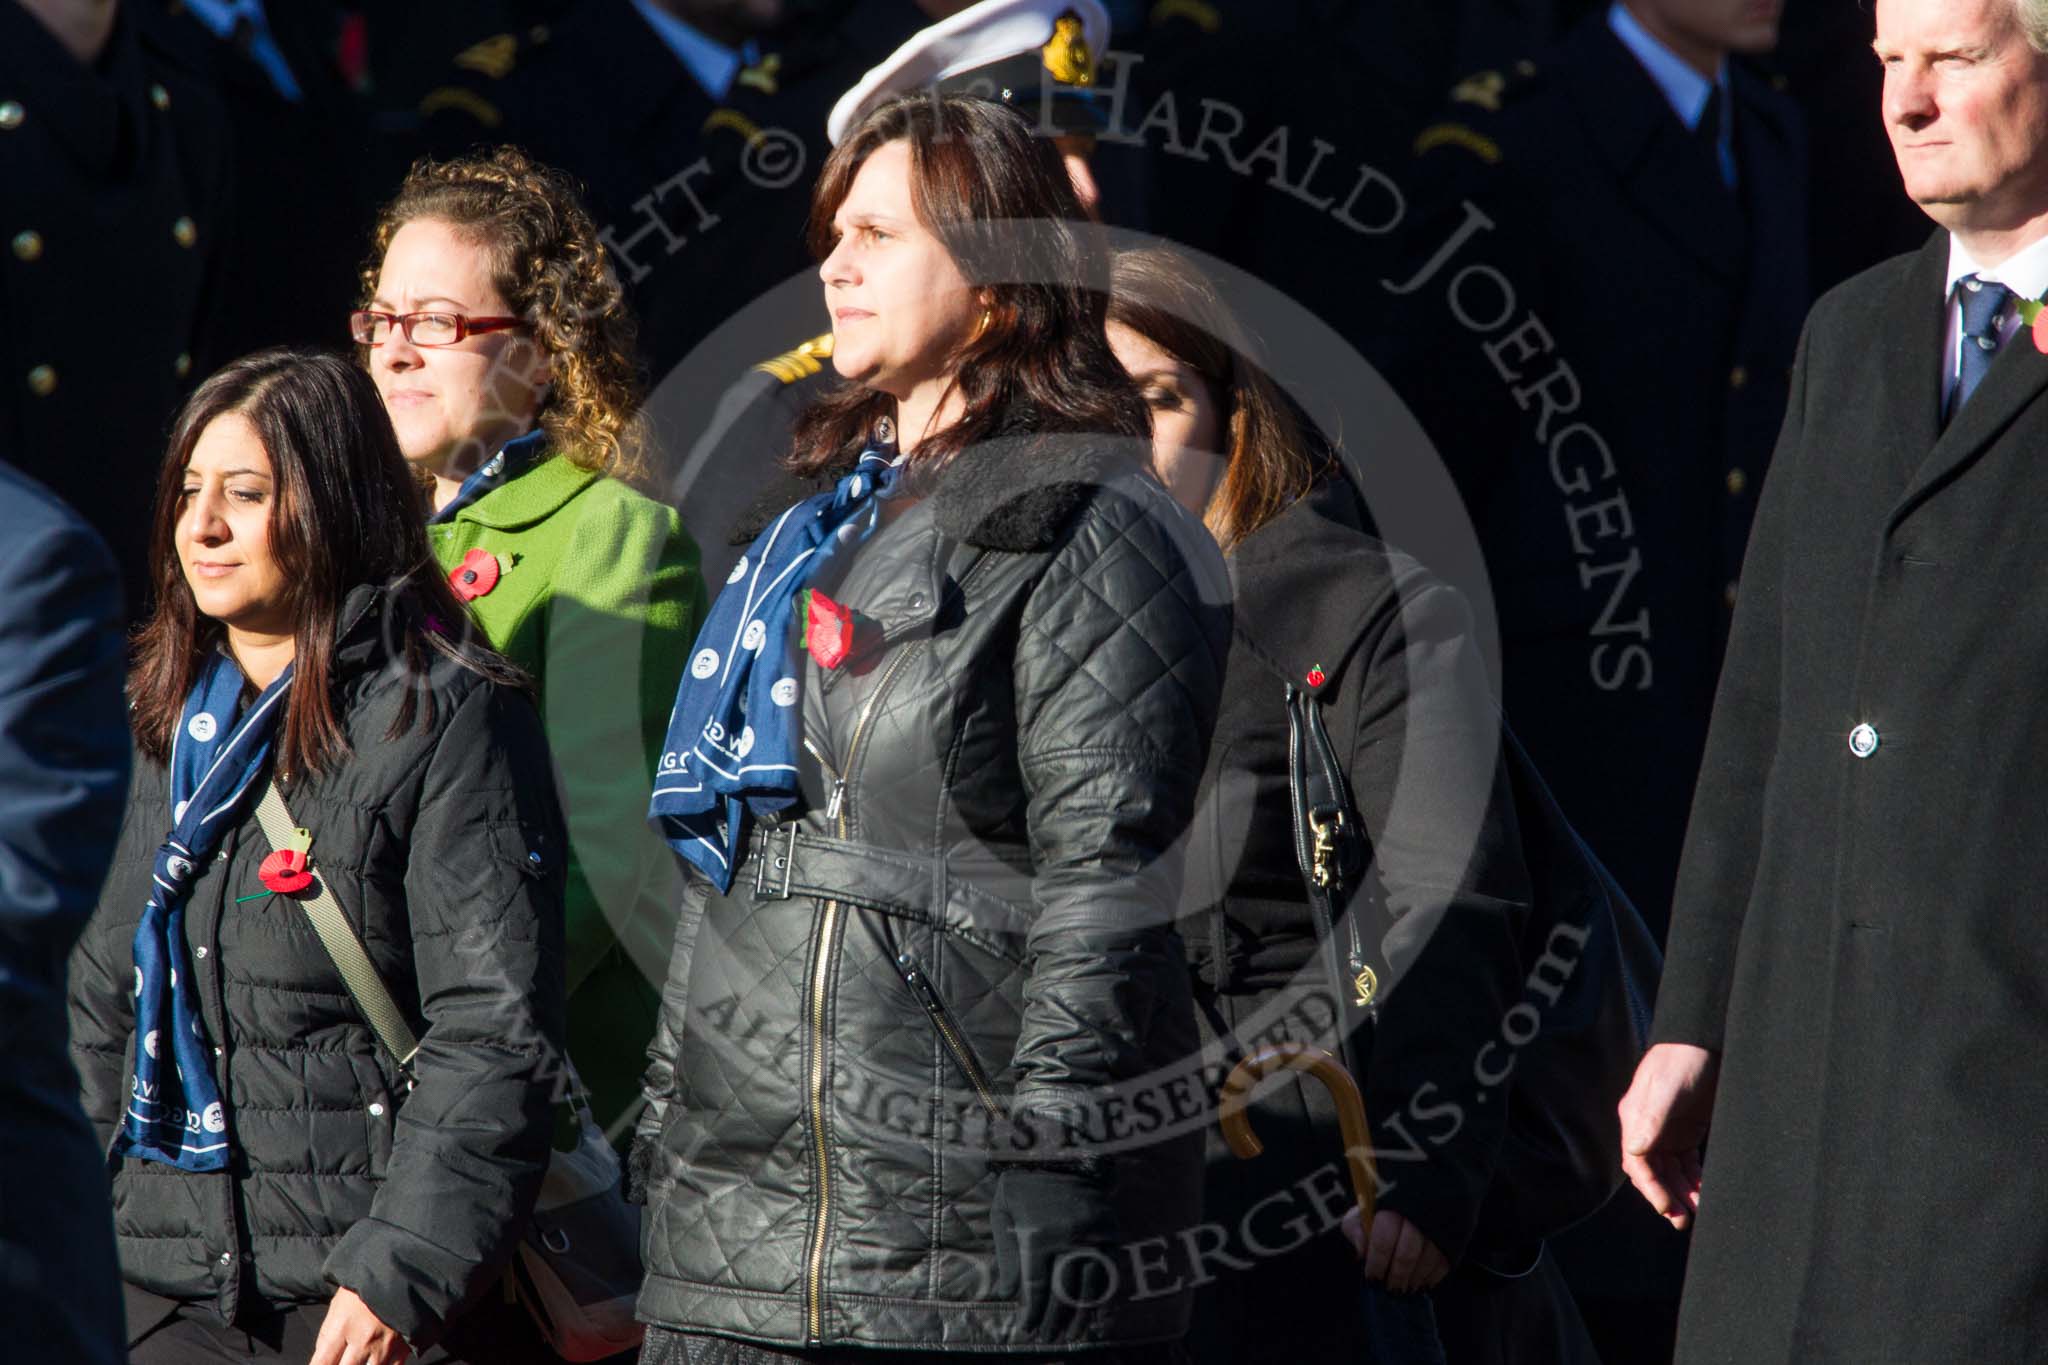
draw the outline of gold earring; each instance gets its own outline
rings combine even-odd
[[[974,337],[974,341],[979,341],[986,333],[992,323],[992,309],[985,308],[979,320]]]

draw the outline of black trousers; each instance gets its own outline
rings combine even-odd
[[[273,1306],[246,1303],[231,1326],[220,1323],[210,1304],[170,1300],[127,1285],[125,1292],[131,1365],[216,1365],[220,1362],[276,1362],[280,1365],[305,1365],[312,1355],[328,1307],[324,1304]],[[491,1296],[451,1326],[445,1338],[424,1353],[409,1358],[408,1365],[560,1365],[560,1358],[547,1347],[524,1308]]]

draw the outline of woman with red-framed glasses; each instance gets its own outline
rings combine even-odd
[[[416,165],[378,221],[350,334],[387,407],[403,453],[430,492],[429,536],[440,564],[488,642],[534,678],[570,821],[568,925],[569,1050],[601,1125],[624,1127],[655,1020],[676,900],[673,863],[643,822],[668,711],[704,606],[697,549],[673,509],[639,494],[633,323],[594,227],[565,178],[508,147],[487,156]]]

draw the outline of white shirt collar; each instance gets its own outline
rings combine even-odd
[[[2005,284],[2021,299],[2038,300],[2048,294],[2048,236],[2037,241],[1995,267],[1980,266],[1958,238],[1951,234],[1945,298],[1953,298],[1959,279],[1975,273],[1982,281]]]
[[[1614,0],[1607,13],[1607,21],[1611,29],[1642,65],[1658,86],[1675,112],[1688,129],[1697,128],[1714,85],[1727,88],[1727,67],[1724,59],[1714,80],[1709,81],[1645,29],[1621,0]]]

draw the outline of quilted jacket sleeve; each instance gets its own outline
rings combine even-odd
[[[537,714],[525,698],[507,687],[478,686],[454,711],[425,769],[406,880],[420,1006],[426,1024],[415,1061],[416,1087],[403,1103],[387,1172],[368,1215],[344,1236],[326,1261],[327,1279],[357,1292],[378,1316],[421,1350],[438,1338],[450,1315],[486,1290],[507,1265],[546,1168],[555,1080],[563,1047],[563,829]]]
[[[1051,1154],[1031,1143],[1060,1133],[1058,1116],[1078,1113],[1091,1092],[1193,1054],[1196,1036],[1183,949],[1173,928],[1181,847],[1218,708],[1229,621],[1220,560],[1205,532],[1149,482],[1134,482],[1100,492],[1075,521],[1025,608],[1015,666],[1021,772],[1025,783],[1036,918],[1030,933],[1021,1028],[1013,1060],[1018,1141],[1029,1159]],[[1053,1120],[1033,1135],[1034,1115]]]
[[[667,971],[655,1034],[647,1050],[648,1062],[641,1087],[645,1103],[638,1118],[625,1174],[625,1195],[629,1203],[648,1204],[660,1198],[664,1178],[658,1166],[662,1159],[660,1136],[674,1088],[679,1029],[685,1017],[692,948],[712,887],[703,876],[690,876],[684,890]]]

